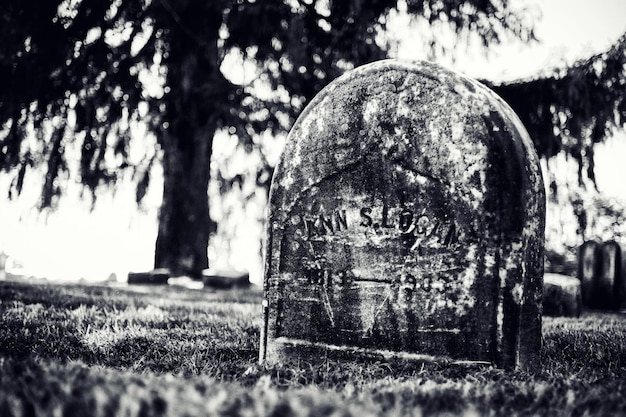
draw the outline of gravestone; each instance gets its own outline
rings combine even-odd
[[[202,272],[203,281],[204,287],[213,288],[227,289],[236,288],[245,288],[250,287],[249,273],[232,270],[212,270],[207,269]]]
[[[599,304],[596,288],[602,266],[602,255],[600,245],[597,241],[586,241],[579,247],[578,254],[578,277],[581,282],[581,289],[583,305],[585,307],[597,308]]]
[[[544,273],[543,298],[543,316],[550,316],[579,317],[582,311],[581,282],[575,277],[553,273]]]
[[[0,279],[4,280],[5,278],[6,280],[6,266],[8,258],[9,258],[8,255],[3,252],[0,252]]]
[[[596,295],[598,299],[599,308],[610,309],[618,309],[620,306],[620,295],[622,291],[623,284],[622,263],[622,257],[620,245],[615,241],[609,241],[603,243],[600,248],[601,254],[601,266],[596,285]]]
[[[128,272],[128,284],[133,285],[167,285],[169,279],[171,275],[169,270],[164,268],[160,268],[145,272]]]
[[[476,81],[425,62],[386,60],[356,68],[328,85],[303,111],[290,133],[272,182],[265,259],[264,298],[264,322],[259,359],[270,363],[303,361],[317,364],[329,358],[398,358],[407,360],[494,364],[506,368],[533,368],[539,364],[545,199],[539,163],[530,139],[516,115],[498,96]]]

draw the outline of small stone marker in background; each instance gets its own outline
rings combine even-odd
[[[614,310],[626,307],[626,292],[621,249],[619,244],[613,240],[600,244],[594,241],[588,241],[579,247],[579,263],[578,276],[581,282],[582,299],[584,307],[595,309]]]
[[[596,307],[597,301],[595,293],[595,284],[597,281],[601,266],[601,255],[599,242],[594,241],[586,241],[579,247],[578,254],[578,277],[581,282],[581,288],[583,307]]]
[[[487,363],[506,368],[537,368],[541,343],[541,302],[544,226],[544,189],[539,163],[529,136],[512,110],[490,90],[473,80],[428,63],[387,60],[360,67],[335,80],[308,105],[292,129],[272,182],[265,262],[264,325],[261,338],[260,360],[270,362],[321,362],[329,357],[348,358],[369,357],[429,361]]]
[[[139,285],[145,284],[152,285],[167,285],[168,281],[170,277],[170,271],[167,269],[157,269],[146,272],[128,272],[128,284]]]
[[[626,313],[626,265],[625,260],[622,254],[621,248],[619,244],[615,243],[617,246],[618,256],[616,256],[615,264],[618,269],[616,279],[617,284],[615,288],[616,301],[616,305],[617,309],[622,310]]]
[[[245,288],[250,287],[249,274],[250,273],[232,270],[204,270],[202,276],[202,280],[205,287],[220,289]]]
[[[561,274],[547,273],[544,276],[543,299],[543,314],[547,316],[579,317],[582,311],[581,283],[577,278]]]
[[[614,241],[608,241],[601,244],[601,266],[597,284],[597,296],[599,301],[604,305],[606,309],[618,309],[620,306],[620,295],[622,291],[623,284],[622,261],[622,255],[620,245]]]
[[[2,280],[6,279],[6,266],[8,258],[9,258],[8,255],[3,252],[0,252],[0,279]]]

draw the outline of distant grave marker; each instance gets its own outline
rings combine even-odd
[[[146,272],[128,272],[128,284],[135,285],[167,285],[168,280],[170,277],[170,270],[162,268]]]
[[[249,273],[232,270],[220,270],[208,269],[203,271],[203,283],[205,287],[212,288],[228,289],[237,288],[246,288],[250,286]]]
[[[265,262],[264,315],[260,360],[274,362],[301,360],[319,363],[328,357],[374,357],[495,364],[506,368],[535,368],[539,363],[544,223],[544,192],[539,163],[529,137],[514,112],[490,90],[475,81],[428,63],[387,60],[360,67],[335,80],[308,105],[291,131],[272,183]]]
[[[565,275],[550,273],[544,274],[543,298],[543,316],[550,316],[579,317],[582,311],[581,283],[577,278]]]
[[[608,241],[601,244],[601,266],[596,287],[596,295],[601,308],[610,309],[615,309],[619,308],[620,302],[620,293],[623,286],[622,261],[622,255],[620,245],[614,241]]]
[[[594,309],[612,310],[626,307],[626,299],[622,255],[620,245],[614,241],[605,242],[601,244],[594,241],[587,241],[580,246],[578,255],[579,261],[578,276],[581,282],[583,306]]]
[[[585,307],[595,307],[596,301],[596,294],[595,283],[597,282],[601,267],[601,256],[600,244],[595,241],[586,241],[579,247],[578,254],[578,277],[581,282],[581,289],[583,305]]]
[[[0,279],[4,280],[5,278],[6,280],[6,266],[9,256],[3,252],[0,252]]]

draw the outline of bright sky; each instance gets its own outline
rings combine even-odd
[[[527,77],[539,73],[542,69],[557,66],[564,61],[571,62],[579,58],[583,58],[606,49],[618,39],[626,30],[626,1],[619,0],[539,0],[512,0],[513,7],[524,7],[530,9],[530,15],[540,19],[536,25],[535,33],[540,42],[533,44],[526,44],[521,42],[496,45],[489,49],[489,60],[473,50],[466,52],[464,46],[459,46],[454,68],[476,78],[495,80],[511,80]],[[413,46],[420,42],[414,42],[409,35],[407,40],[397,53],[400,58],[423,58],[422,53]]]
[[[75,280],[83,277],[89,280],[105,279],[114,271],[121,281],[129,271],[151,270],[156,232],[156,207],[149,207],[148,213],[138,213],[133,208],[131,192],[120,192],[116,199],[106,197],[93,213],[89,212],[74,199],[65,200],[60,211],[49,215],[47,221],[32,210],[36,196],[32,195],[16,202],[0,201],[0,249],[21,261],[28,274],[56,279]],[[488,62],[481,56],[459,56],[455,65],[457,69],[477,78],[510,80],[531,75],[548,66],[555,66],[564,59],[568,62],[605,49],[626,31],[626,0],[545,0],[517,0],[516,4],[527,4],[541,12],[543,18],[537,26],[536,34],[542,43],[531,46],[523,45],[510,45],[493,48]],[[626,165],[622,162],[626,151],[626,136],[622,133],[596,149],[596,172],[601,191],[626,200],[626,188],[621,179],[626,178]],[[229,257],[251,270],[251,279],[257,282],[261,280],[259,263],[251,257],[244,246]],[[410,49],[411,40],[397,52],[400,57],[423,58]],[[5,190],[7,183],[5,178],[0,183],[0,190]]]

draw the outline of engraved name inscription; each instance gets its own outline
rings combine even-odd
[[[309,216],[304,218],[303,221],[307,237],[309,238],[331,234],[348,229],[348,224],[346,214],[346,210],[338,210],[330,215],[326,215],[321,213],[316,216]]]
[[[320,213],[308,215],[302,219],[305,235],[308,240],[336,234],[353,229],[365,231],[369,230],[379,234],[395,230],[399,232],[399,236],[403,243],[412,250],[418,249],[421,242],[426,239],[443,247],[448,247],[458,242],[459,236],[459,231],[454,221],[446,218],[439,218],[431,214],[427,214],[424,210],[418,212],[408,207],[390,208],[384,202],[381,208],[376,209],[369,206],[359,208],[357,216],[348,216],[346,209],[339,209],[329,213]],[[350,219],[354,219],[351,223]]]

